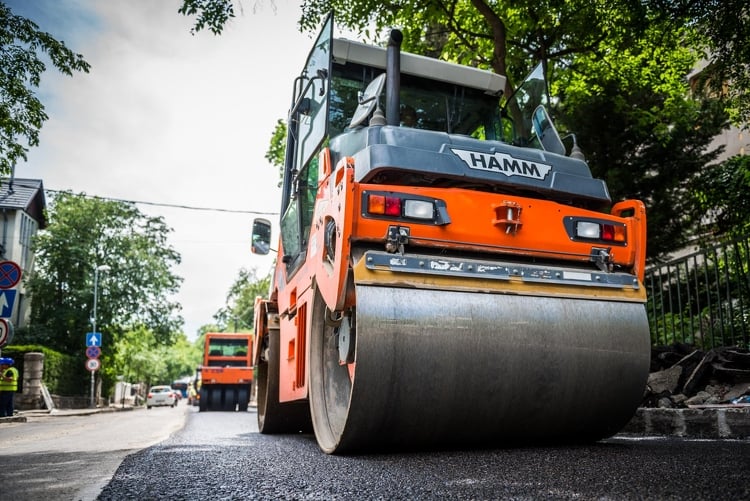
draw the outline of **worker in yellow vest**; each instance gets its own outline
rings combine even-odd
[[[13,367],[14,361],[12,358],[0,358],[0,417],[12,417],[14,414],[14,396],[18,389],[18,380],[19,374],[17,369]]]

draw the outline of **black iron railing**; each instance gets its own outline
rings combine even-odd
[[[750,236],[742,239],[708,248],[662,264],[650,267],[646,272],[645,281],[648,297],[647,308],[653,345],[670,345],[676,343],[686,343],[705,350],[722,346],[750,347]]]

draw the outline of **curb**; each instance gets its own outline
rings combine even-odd
[[[27,422],[27,418],[24,416],[19,415],[15,415],[11,417],[0,417],[0,423],[11,422]]]
[[[108,407],[87,408],[73,409],[54,409],[50,410],[44,409],[39,409],[19,411],[12,417],[0,417],[0,423],[13,422],[27,422],[29,418],[37,418],[75,416],[82,416],[102,413],[128,411],[134,410],[133,407],[108,406]]]
[[[687,438],[726,439],[737,439],[750,438],[750,408],[689,408],[685,409],[651,408],[639,408],[631,420],[619,433],[646,436],[671,436]]]
[[[750,407],[702,408],[646,408],[642,407],[637,409],[633,417],[617,434],[636,436],[668,436],[684,438],[709,439],[750,439]],[[105,412],[133,411],[134,407],[117,407],[111,406],[89,409],[73,409],[24,411],[20,414],[12,417],[0,418],[0,422],[27,422],[27,416],[50,417],[59,417],[75,415],[87,415]]]

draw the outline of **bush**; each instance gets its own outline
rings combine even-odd
[[[41,345],[9,345],[2,349],[2,356],[13,358],[21,377],[23,373],[24,354],[32,352],[44,353],[44,362],[43,381],[50,393],[64,396],[85,395],[88,387],[87,378],[87,372],[83,363],[76,357],[63,354]],[[18,387],[20,392],[22,382],[21,380]]]

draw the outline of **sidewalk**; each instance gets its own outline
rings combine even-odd
[[[27,422],[28,418],[41,417],[53,417],[76,416],[88,415],[106,412],[133,411],[134,407],[126,405],[124,407],[118,404],[105,407],[70,409],[41,409],[17,411],[13,417],[0,417],[0,423],[11,422]]]

